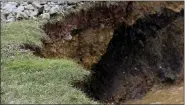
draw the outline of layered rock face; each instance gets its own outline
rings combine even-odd
[[[155,83],[162,82],[166,82],[173,83],[180,78],[183,71],[183,46],[184,34],[183,30],[184,24],[184,11],[179,12],[175,12],[171,10],[167,9],[163,9],[162,11],[156,14],[148,15],[143,18],[139,18],[133,25],[129,25],[123,22],[114,30],[113,37],[108,45],[106,52],[92,70],[92,75],[89,85],[87,87],[92,96],[99,100],[103,101],[118,102],[122,102],[126,100],[140,97],[144,95]]]

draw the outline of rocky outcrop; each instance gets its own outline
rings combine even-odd
[[[182,73],[183,69],[183,44],[184,34],[183,29],[184,17],[184,13],[183,9],[180,13],[167,9],[163,9],[162,11],[156,14],[146,16],[137,20],[133,25],[129,25],[124,22],[117,26],[117,27],[114,31],[113,37],[108,45],[106,52],[101,58],[101,59],[95,66],[92,70],[92,76],[88,86],[87,92],[91,94],[95,98],[102,101],[111,102],[122,102],[126,100],[131,99],[137,98],[143,96],[146,92],[150,90],[153,84],[160,82],[167,82],[172,83],[176,81]]]
[[[64,14],[70,10],[71,9],[77,8],[77,7],[82,5],[84,3],[82,2],[58,1],[36,1],[18,2],[3,2],[2,0],[1,5],[1,22],[5,23],[10,22],[16,21],[19,20],[32,18],[33,19],[41,18],[44,19],[49,20],[51,16],[55,15],[56,14]]]

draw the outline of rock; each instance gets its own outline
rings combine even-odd
[[[11,13],[15,11],[17,7],[16,8],[16,4],[7,3],[7,5],[6,3],[4,7],[2,7],[3,12],[2,10],[3,14],[7,14]]]
[[[13,14],[10,13],[7,17],[7,19],[12,18],[10,17],[14,17]]]
[[[58,5],[64,5],[65,3],[65,1],[61,0],[59,0],[58,3]]]
[[[32,4],[32,1],[27,1],[28,4]]]
[[[37,8],[41,8],[42,7],[39,2],[35,1],[31,4]]]
[[[29,10],[24,10],[24,13],[29,17],[31,13]]]
[[[70,0],[72,1],[67,1],[67,4],[70,5],[75,5],[76,3],[76,1]]]
[[[57,4],[54,2],[50,2],[50,5],[54,5],[53,6]]]
[[[24,6],[19,6],[15,11],[16,13],[21,12],[25,11],[24,10]]]
[[[44,19],[50,19],[51,15],[56,14],[64,14],[65,10],[66,9],[71,10],[75,3],[76,5],[76,1],[74,2],[75,1],[59,0],[55,1],[49,0],[51,1],[40,0],[42,1],[22,1],[21,3],[19,2],[1,2],[1,20],[3,21],[7,21],[7,15],[9,19],[8,21],[14,21],[18,19],[30,18],[37,19],[36,17],[40,16]],[[72,5],[70,6],[68,8],[68,5]],[[12,17],[10,16],[14,16],[14,18]],[[10,14],[12,15],[9,15]]]
[[[17,6],[20,5],[16,2],[9,2],[6,4],[9,4]]]
[[[51,8],[49,5],[45,4],[44,7],[44,11],[49,12],[49,11]]]
[[[57,5],[51,8],[49,13],[52,15],[53,14],[54,14],[58,13],[60,9],[59,10],[59,5]]]
[[[40,1],[40,5],[44,5],[47,4],[47,1],[43,0],[45,1]]]
[[[104,24],[100,24],[100,28],[102,29],[106,27],[105,26]]]
[[[25,2],[21,3],[22,6],[24,6],[28,5],[28,2]]]
[[[50,18],[50,14],[48,13],[43,13],[42,15],[41,13],[42,19],[46,19],[49,20]]]
[[[28,15],[26,13],[22,12],[18,12],[16,16],[17,19],[21,19],[28,18]]]
[[[66,4],[62,6],[63,10],[66,10],[68,6]]]
[[[51,1],[47,3],[50,7],[51,6],[58,5],[54,2]]]
[[[15,17],[14,17],[7,19],[6,23],[7,22],[12,22],[16,21]]]
[[[7,22],[12,22],[16,20],[15,18],[16,17],[12,15],[14,14],[9,14],[7,17],[6,23]]]
[[[69,6],[65,9],[68,11],[72,11],[73,10],[73,6]]]
[[[64,0],[64,4],[67,5],[68,1],[66,0]]]
[[[72,38],[71,34],[67,35],[62,38],[65,40],[71,40]]]
[[[29,11],[32,13],[29,15],[33,16],[37,16],[38,12],[38,10],[37,9]]]
[[[1,10],[3,6],[4,8],[5,4],[4,2],[3,2],[1,2]]]
[[[1,22],[5,22],[6,20],[6,16],[3,14],[1,14]]]
[[[37,20],[37,17],[33,16],[29,16],[32,18],[30,19]]]
[[[33,5],[29,4],[25,6],[25,9],[31,10],[35,10],[34,9]]]
[[[63,8],[64,7],[60,7],[59,12],[60,14],[64,15],[64,11],[65,12]]]

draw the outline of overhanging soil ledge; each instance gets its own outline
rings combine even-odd
[[[126,22],[128,24],[133,24],[136,19],[148,14],[153,14],[160,10],[161,7],[167,7],[179,12],[181,6],[178,5],[183,5],[183,2],[83,2],[86,3],[86,7],[78,9],[75,12],[73,11],[65,16],[62,20],[45,24],[43,27],[44,30],[49,37],[49,40],[43,40],[44,47],[41,50],[41,56],[48,58],[63,58],[65,57],[74,59],[88,69],[91,69],[95,63],[97,63],[101,57],[105,53],[108,43],[112,39],[113,31],[118,24],[122,22]],[[72,36],[72,40],[65,40],[65,37],[70,35]]]
[[[92,75],[89,81],[85,86],[85,91],[90,96],[96,99],[106,102],[123,102],[126,100],[141,97],[152,87],[154,83],[163,82],[173,82],[181,78],[182,78],[183,52],[183,26],[184,21],[183,12],[177,7],[180,3],[182,6],[184,2],[111,2],[113,3],[106,2],[97,2],[85,9],[81,9],[77,12],[68,14],[63,20],[52,23],[48,23],[44,25],[43,29],[48,36],[49,40],[43,39],[43,47],[38,51],[40,52],[39,56],[50,58],[63,58],[65,57],[74,59],[88,69],[91,69]],[[161,7],[166,7],[171,9],[158,9]]]
[[[184,55],[183,51],[184,43],[183,41],[184,37],[183,35],[184,11],[179,12],[175,12],[168,9],[164,9],[159,13],[146,16],[147,17],[139,18],[133,25],[129,25],[124,22],[117,26],[118,27],[114,30],[113,37],[108,45],[106,52],[101,58],[99,62],[92,69],[93,73],[88,85],[86,86],[92,96],[99,100],[110,102],[124,102],[125,100],[137,98],[142,97],[145,93],[149,91],[154,84],[161,82],[174,83],[183,78],[182,74],[183,72],[183,62]]]

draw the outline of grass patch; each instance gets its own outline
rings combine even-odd
[[[41,46],[40,38],[42,38],[44,34],[42,30],[39,27],[39,23],[31,20],[24,20],[26,21],[13,22],[2,26],[1,39],[1,52],[2,56],[1,63],[2,61],[1,70],[1,98],[2,104],[61,104],[72,104],[76,103],[80,104],[89,103],[97,103],[89,98],[79,89],[72,86],[73,81],[84,80],[89,74],[89,72],[85,70],[74,62],[75,61],[64,59],[50,59],[40,58],[33,55],[31,51],[20,49],[20,45],[24,43],[33,44]]]

